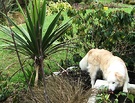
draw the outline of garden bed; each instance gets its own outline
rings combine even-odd
[[[46,83],[47,82],[46,88],[48,96],[51,102],[52,103],[87,103],[88,100],[90,96],[92,96],[96,91],[95,89],[91,89],[90,80],[89,74],[88,73],[84,71],[77,70],[75,71],[70,71],[69,70],[68,75],[51,76],[47,77]],[[35,103],[35,102],[32,95],[30,91],[23,90],[23,91],[15,93],[7,99],[4,103],[9,103],[14,101],[22,103]],[[134,103],[129,99],[128,99],[126,94],[124,95],[118,94],[122,91],[120,90],[118,90],[114,92],[114,94],[106,94],[109,95],[109,100],[113,103],[114,100],[117,99],[118,99],[119,102],[117,103]],[[44,91],[43,93],[44,88],[42,86],[40,87],[33,87],[32,90],[34,95],[36,99],[39,103],[45,103],[44,96]],[[135,78],[133,78],[135,74],[135,73],[131,72],[129,72],[130,79],[130,83],[131,83],[135,84]],[[99,94],[104,93],[101,91],[99,91]],[[101,75],[97,77],[98,78],[102,77],[101,76]],[[105,93],[103,94],[105,95]],[[102,99],[104,99],[103,97]]]

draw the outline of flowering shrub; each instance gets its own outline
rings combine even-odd
[[[47,11],[47,15],[49,15],[59,12],[61,10],[63,10],[64,11],[69,9],[72,8],[70,4],[68,2],[64,2],[60,0],[58,2],[54,2],[52,1],[48,2]]]

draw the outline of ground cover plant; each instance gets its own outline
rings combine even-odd
[[[71,40],[69,39],[75,38],[76,42],[76,48],[72,49],[66,49],[66,51],[53,55],[54,59],[53,60],[49,58],[48,59],[48,63],[46,60],[44,63],[45,69],[50,68],[49,70],[45,70],[45,72],[52,71],[53,68],[60,69],[61,65],[64,69],[75,64],[76,63],[77,65],[80,58],[75,59],[78,54],[82,56],[91,48],[99,47],[100,48],[104,47],[104,48],[108,49],[113,50],[113,52],[122,57],[123,57],[124,60],[126,58],[124,56],[128,54],[129,52],[127,60],[129,61],[127,65],[129,67],[131,67],[131,69],[134,69],[134,58],[130,58],[134,56],[134,21],[130,20],[131,19],[133,19],[132,14],[131,16],[130,11],[132,11],[132,7],[129,11],[129,9],[125,8],[124,10],[120,10],[115,11],[114,9],[108,10],[108,11],[103,9],[104,5],[101,3],[98,4],[100,5],[94,4],[91,5],[91,9],[83,9],[83,8],[77,11],[72,9],[70,9],[74,11],[69,11],[67,15],[71,14],[69,13],[74,14],[73,24],[74,24],[72,28],[69,28],[65,35],[64,35],[58,40],[59,42],[64,40],[66,43],[66,40]],[[52,78],[47,82],[50,83],[54,83],[50,81],[54,81],[55,85],[51,84],[46,84],[49,86],[47,87],[52,87],[51,89],[47,88],[48,90],[48,94],[50,98],[54,98],[55,99],[50,100],[55,103],[57,99],[56,98],[61,98],[58,96],[62,95],[63,99],[63,103],[65,101],[70,103],[74,101],[73,96],[72,100],[69,94],[69,97],[65,97],[66,93],[66,89],[67,90],[71,91],[71,95],[76,94],[77,97],[74,98],[78,98],[78,96],[77,95],[84,95],[88,96],[87,93],[85,94],[81,86],[77,87],[78,88],[79,89],[73,89],[77,86],[75,85],[73,86],[63,79],[58,77],[54,80]],[[14,71],[18,71],[17,70],[21,68],[16,64],[10,62],[14,61],[14,63],[18,59],[14,56],[15,52],[3,50],[1,47],[1,55],[3,55],[3,57],[0,64],[2,64],[1,69],[2,71],[4,67],[5,69],[5,75],[3,71],[1,72],[1,82],[5,81],[8,82],[12,82],[7,80],[7,78],[5,80],[4,76],[8,78],[7,74],[10,75],[15,72],[11,70],[18,69]],[[7,95],[6,99],[9,95],[12,95],[10,99],[16,101],[20,102],[20,97],[23,101],[25,97],[28,101],[29,100],[28,98],[24,96],[26,92],[30,94],[32,93],[26,91],[20,88],[22,95],[18,94],[17,93],[18,90],[11,90],[11,91],[6,88],[9,86],[11,87],[15,85],[8,85],[4,83],[1,86],[3,89],[1,93]],[[33,81],[32,85],[33,87],[35,74],[33,64],[32,66],[32,61],[26,61],[24,66],[25,70],[25,72],[29,81]],[[113,30],[110,31],[108,29],[112,28],[113,24],[119,21],[119,17],[123,19],[123,20],[127,20],[127,24],[130,23],[132,24],[127,26],[122,22],[121,26],[117,25],[121,27],[115,28],[116,32],[115,34]],[[26,82],[21,71],[18,75],[12,76],[12,80],[15,84],[20,81],[22,83]],[[99,101],[109,101],[108,94],[104,94],[102,93],[98,95],[100,97]],[[55,91],[60,95],[54,96],[52,97],[51,94],[55,92],[54,91],[57,84],[61,91]],[[33,89],[35,94],[38,92],[37,98],[42,96],[40,94],[43,89],[44,88],[40,88],[39,91],[34,88]],[[110,21],[104,20],[108,17],[109,20],[108,14],[107,16],[108,13],[112,19],[110,19]],[[21,60],[25,62],[25,57],[21,54]],[[123,38],[122,37],[127,33],[132,34],[127,37],[127,36]],[[127,51],[122,54],[124,49],[129,50],[129,48],[131,52]],[[63,15],[64,15],[61,19],[62,21],[66,14],[64,11]],[[68,87],[62,91],[61,87],[62,88],[66,87],[68,84]],[[115,44],[119,44],[118,47],[114,47]],[[43,91],[42,93],[43,101],[44,101]],[[129,21],[124,18],[131,18],[129,20]],[[4,66],[3,63],[5,64],[7,62],[7,66]],[[79,101],[76,103],[79,103],[80,99],[75,99]],[[120,34],[117,30],[121,30]],[[111,33],[107,35],[107,31]],[[8,61],[2,62],[6,60],[4,59],[8,59]],[[9,69],[10,73],[7,73],[6,73]],[[131,96],[131,100],[135,97]],[[124,12],[124,11],[126,9],[128,11]],[[52,17],[56,17],[53,14]],[[116,21],[113,21],[114,17]],[[33,99],[32,95],[30,98]],[[84,100],[87,101],[86,97]],[[49,18],[47,21],[51,20]],[[2,35],[5,37],[4,33]],[[108,23],[112,24],[112,25],[108,25],[110,24]],[[15,30],[13,31],[17,31],[19,30]],[[73,60],[73,56],[75,56],[74,58]],[[88,95],[91,95],[92,91],[91,93]],[[34,77],[30,76],[33,75]],[[1,43],[3,43],[2,40]],[[122,9],[124,8],[119,8]],[[109,40],[112,39],[111,41]],[[11,55],[8,54],[13,54]],[[62,92],[63,94],[60,93]],[[35,101],[30,101],[33,102]]]
[[[113,94],[109,94],[106,87],[99,87],[103,89],[99,90],[99,94],[98,92],[96,99],[98,103],[134,103],[134,95],[130,93],[126,94],[127,93],[120,92],[114,95]]]

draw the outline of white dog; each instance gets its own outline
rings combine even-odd
[[[100,70],[104,73],[103,74],[104,79],[106,79],[108,83],[108,88],[110,91],[114,91],[115,89],[119,87],[123,87],[123,92],[128,92],[127,86],[128,86],[129,79],[126,66],[123,60],[120,58],[116,56],[115,56],[110,52],[106,50],[102,49],[91,49],[80,62],[79,65],[82,71],[83,70],[88,70],[89,74],[91,78],[91,84],[93,89],[94,87],[94,85],[96,77],[97,71]]]

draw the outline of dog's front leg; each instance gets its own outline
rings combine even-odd
[[[128,74],[126,74],[126,80],[123,87],[123,92],[127,92],[126,93],[128,92],[128,88],[129,78]]]
[[[93,76],[91,76],[91,84],[92,88],[94,88],[95,80],[96,78]]]
[[[123,92],[126,92],[127,94],[128,90],[128,84],[127,80],[124,84],[123,88]]]

